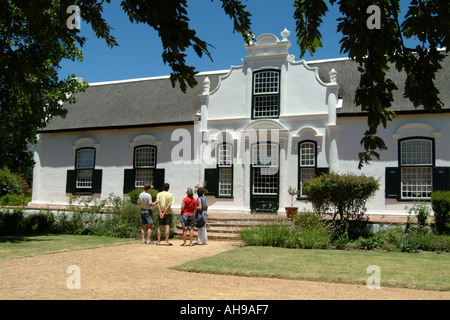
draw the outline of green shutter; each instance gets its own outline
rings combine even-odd
[[[329,173],[329,168],[316,168],[315,171],[315,176],[317,177],[322,175],[325,174]]]
[[[205,173],[206,191],[206,195],[213,195],[218,196],[219,192],[219,171],[218,167],[213,169],[205,169]]]
[[[154,184],[153,188],[161,192],[163,190],[163,186],[165,182],[165,169],[154,169]]]
[[[124,176],[123,193],[126,194],[134,190],[135,188],[135,169],[125,169],[124,172]]]
[[[102,170],[94,170],[93,174],[92,189],[92,193],[101,193],[102,185]]]
[[[66,193],[69,193],[74,194],[76,191],[76,170],[67,170],[66,185]]]
[[[433,191],[439,191],[437,190],[446,191],[450,191],[450,167],[437,167],[433,168]]]
[[[391,198],[400,199],[401,197],[401,168],[397,167],[387,167],[385,170],[385,198]]]

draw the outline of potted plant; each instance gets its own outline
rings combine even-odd
[[[298,192],[296,188],[291,186],[288,189],[288,193],[291,197],[291,206],[289,207],[285,207],[287,217],[290,218],[295,214],[297,213],[298,209],[298,207],[295,207],[293,206],[295,201],[297,201],[293,198],[296,197],[298,194]]]

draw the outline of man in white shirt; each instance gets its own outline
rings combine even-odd
[[[151,195],[147,192],[150,190],[151,186],[148,184],[144,186],[144,190],[139,196],[137,204],[141,207],[141,215],[142,227],[141,232],[142,240],[142,244],[151,244],[151,237],[153,229],[152,208],[156,203],[153,203]],[[145,242],[145,235],[147,229],[147,239]]]

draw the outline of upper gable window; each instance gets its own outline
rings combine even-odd
[[[265,70],[254,73],[253,86],[253,99],[252,118],[278,118],[280,113],[280,71],[276,70]]]

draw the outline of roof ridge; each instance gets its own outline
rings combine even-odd
[[[158,80],[170,79],[170,75],[166,75],[162,76],[146,77],[140,78],[126,79],[109,81],[97,82],[89,83],[89,86],[98,86],[114,84],[118,84],[129,83],[145,81]],[[229,70],[218,70],[214,71],[210,71],[200,72],[195,75],[197,76],[211,75],[218,74],[223,74],[229,72]]]

